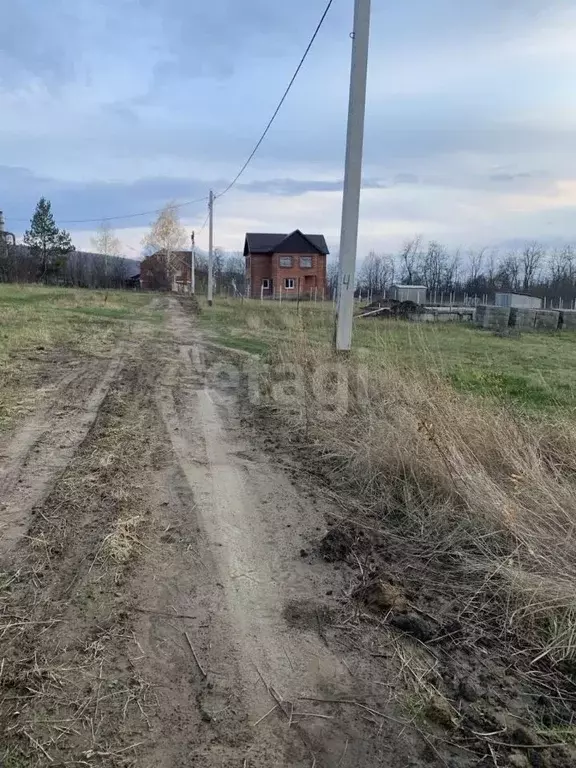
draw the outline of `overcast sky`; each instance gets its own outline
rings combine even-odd
[[[171,199],[190,200],[226,186],[252,149],[289,79],[324,8],[324,0],[50,0],[16,0],[4,7],[0,40],[0,203],[10,229],[21,235],[41,194],[51,199],[58,222],[126,214],[158,208]],[[535,238],[545,240],[576,239],[576,8],[573,0],[373,0],[363,192],[360,227],[360,253],[391,250],[416,232],[452,245],[488,244]],[[216,204],[215,242],[224,249],[240,250],[246,230],[324,232],[332,248],[338,244],[350,56],[353,0],[336,0],[309,58],[269,136],[239,185]],[[116,221],[127,256],[134,256],[151,217]],[[198,230],[206,216],[204,203],[182,209],[184,225]],[[67,224],[78,247],[88,247],[93,224]],[[206,246],[206,230],[198,243]]]

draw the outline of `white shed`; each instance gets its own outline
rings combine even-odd
[[[390,298],[400,301],[411,301],[417,304],[426,304],[427,286],[415,285],[393,284],[391,290]]]
[[[495,305],[501,307],[515,308],[536,309],[542,308],[542,299],[524,294],[497,292],[495,295]]]

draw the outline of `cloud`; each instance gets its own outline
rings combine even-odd
[[[75,14],[70,13],[64,0],[55,0],[49,4],[38,3],[33,0],[21,0],[17,3],[11,3],[2,9],[2,38],[0,44],[0,86],[22,86],[30,76],[40,78],[46,82],[54,85],[74,76],[74,53],[69,44],[69,35],[76,32],[78,19]]]
[[[44,195],[51,201],[56,220],[72,230],[78,229],[82,226],[73,222],[90,218],[98,220],[110,216],[116,216],[160,209],[169,201],[175,199],[181,201],[201,198],[207,194],[204,182],[197,180],[159,177],[139,179],[132,183],[112,182],[66,182],[53,178],[36,175],[23,168],[0,166],[0,199],[8,202],[4,209],[7,220],[15,231],[23,230],[30,219],[39,198]],[[113,225],[119,228],[133,226],[133,219],[118,219]],[[185,212],[205,210],[206,204],[202,202],[186,208]],[[142,222],[148,222],[153,217],[149,215],[142,217]]]
[[[0,168],[0,203],[14,229],[30,217],[39,195],[49,196],[59,220],[96,218],[159,208],[169,199],[189,200],[223,188],[247,158],[273,110],[324,7],[324,0],[294,0],[289,4],[258,0],[213,0],[208,4],[179,0],[54,0],[21,0],[3,9],[3,35],[0,44],[1,142],[6,165]],[[576,11],[571,0],[485,0],[480,4],[451,0],[410,0],[393,4],[374,4],[365,144],[361,242],[377,249],[417,230],[454,241],[473,241],[535,233],[570,236],[573,201],[568,187],[576,177],[576,110],[573,105],[571,75],[576,65]],[[305,66],[262,147],[236,187],[218,203],[218,231],[223,243],[235,243],[247,228],[320,229],[337,241],[340,216],[350,57],[351,3],[335,3]],[[204,218],[204,204],[182,211],[188,226]],[[147,218],[117,222],[126,236],[145,226]],[[21,44],[24,29],[34,45]]]
[[[489,177],[490,180],[496,182],[512,182],[517,180],[526,179],[531,179],[533,174],[526,172],[521,173],[499,173],[491,174]]]
[[[285,179],[269,179],[254,181],[247,183],[238,183],[238,188],[246,192],[265,193],[277,196],[296,196],[311,192],[336,192],[341,193],[343,188],[343,179],[330,180],[283,178]],[[384,181],[371,178],[364,178],[362,183],[363,189],[383,189],[388,186]]]
[[[410,173],[399,173],[394,176],[394,184],[418,184],[420,180],[416,174]]]

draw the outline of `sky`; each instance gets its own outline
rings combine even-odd
[[[156,210],[170,201],[185,202],[224,189],[245,161],[278,102],[323,11],[327,0],[85,0],[19,0],[4,7],[0,43],[0,203],[8,229],[21,236],[41,195],[50,198],[57,222],[71,231],[76,247],[87,249],[98,222],[67,223]],[[550,242],[576,239],[576,4],[571,0],[373,0],[359,245],[359,257],[371,251],[391,252],[417,233],[455,247],[510,244],[535,239]],[[245,231],[289,232],[295,229],[324,234],[332,251],[338,250],[350,64],[353,0],[335,0],[303,69],[261,149],[236,186],[215,204],[215,244],[229,251],[242,250]],[[153,215],[114,220],[126,257],[137,256]],[[205,201],[181,208],[183,226],[199,233],[206,216]],[[207,227],[196,238],[202,248],[207,246]]]

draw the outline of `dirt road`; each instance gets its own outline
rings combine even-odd
[[[293,481],[294,467],[279,455],[262,450],[260,439],[240,418],[241,391],[210,372],[220,358],[202,338],[192,317],[170,298],[164,335],[144,337],[125,345],[80,388],[73,373],[57,382],[40,410],[0,448],[4,458],[0,600],[4,619],[1,633],[0,710],[7,766],[39,765],[232,766],[417,766],[444,762],[396,707],[384,649],[361,653],[346,632],[349,610],[347,574],[313,554],[327,530],[327,501],[302,480]],[[66,412],[57,406],[66,391]]]

